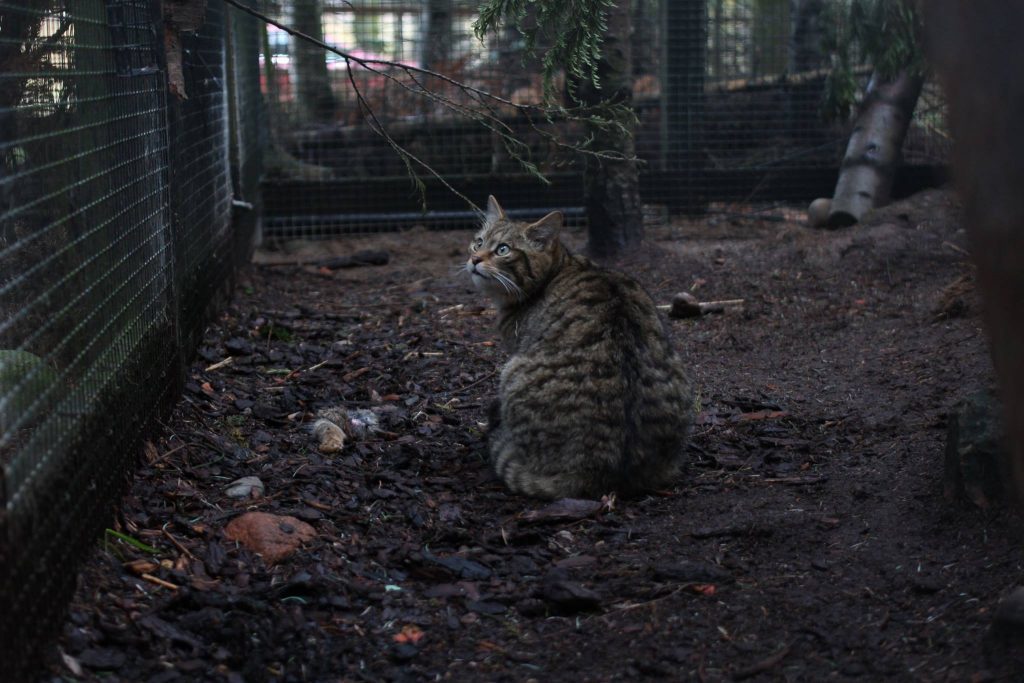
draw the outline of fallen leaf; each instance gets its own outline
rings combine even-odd
[[[789,416],[789,412],[785,411],[761,410],[762,411],[757,411],[739,414],[736,419],[739,421],[751,421],[773,419],[777,419]]]
[[[594,515],[604,507],[604,503],[598,501],[581,499],[563,498],[537,510],[528,511],[520,514],[518,519],[525,523],[540,523],[564,521],[574,521],[584,519]]]
[[[706,596],[712,596],[716,594],[716,586],[713,584],[693,584],[688,587],[692,592]]]
[[[139,559],[124,563],[124,567],[137,576],[155,571],[160,566],[155,562],[144,559]]]
[[[418,627],[416,625],[408,624],[403,627],[401,631],[393,636],[393,640],[398,643],[407,643],[415,645],[427,635]]]
[[[209,382],[204,382],[201,386],[202,391],[208,395],[212,396],[216,393],[212,386]]]

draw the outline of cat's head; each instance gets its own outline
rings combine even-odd
[[[534,223],[518,222],[509,219],[494,197],[490,195],[483,225],[471,241],[466,269],[476,287],[498,301],[512,302],[526,298],[550,278],[551,272],[560,262],[562,248],[557,237],[563,222],[562,212],[552,212]]]

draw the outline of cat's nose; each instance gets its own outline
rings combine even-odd
[[[472,255],[470,260],[473,265],[476,265],[483,261],[482,257],[476,255]]]

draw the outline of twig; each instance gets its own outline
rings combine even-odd
[[[805,485],[819,483],[829,480],[827,476],[809,476],[807,477],[789,477],[767,478],[761,479],[762,482],[772,484],[799,485]]]
[[[148,573],[144,573],[139,577],[149,582],[171,590],[177,590],[181,587],[177,585],[159,578]]]
[[[164,526],[161,530],[164,536],[180,551],[191,559],[196,560],[196,556],[170,533]]]
[[[790,653],[792,646],[788,644],[781,649],[781,650],[750,666],[732,673],[732,678],[737,681],[746,679],[767,671],[775,667]]]
[[[639,603],[629,604],[621,606],[612,606],[604,616],[608,616],[609,614],[628,611],[652,605],[661,601],[665,600],[678,594],[694,583],[686,583],[667,594],[650,600]]]
[[[460,388],[456,389],[454,393],[461,393],[495,376],[499,372],[495,370],[472,382]]]
[[[233,363],[233,356],[229,356],[224,359],[205,368],[205,372],[211,372],[227,366]]]
[[[961,247],[948,241],[943,241],[942,245],[950,248],[967,257],[971,257],[971,253]]]

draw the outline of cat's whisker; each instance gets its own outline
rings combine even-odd
[[[505,274],[498,271],[494,271],[495,278],[503,285],[509,294],[515,296],[517,300],[523,300],[523,291],[521,287]]]

